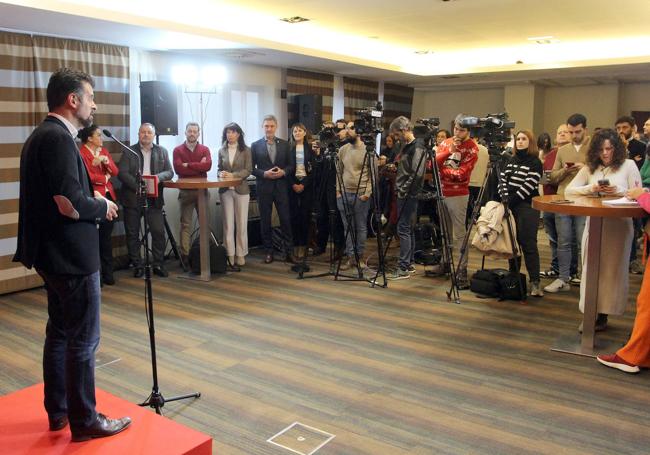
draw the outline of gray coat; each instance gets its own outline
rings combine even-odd
[[[138,189],[137,177],[138,167],[142,170],[142,161],[143,157],[139,142],[131,148],[139,155],[139,159],[132,153],[126,150],[123,153],[118,166],[119,170],[118,177],[122,184],[121,189],[121,195],[120,199],[124,207],[134,208],[139,206],[136,194]],[[153,207],[160,208],[164,205],[163,192],[163,182],[171,180],[174,175],[168,153],[166,149],[153,143],[150,168],[152,175],[157,175],[159,182],[159,196],[153,202]]]
[[[243,150],[237,150],[234,157],[232,165],[229,161],[227,144],[225,144],[218,150],[218,167],[219,171],[226,171],[232,173],[235,177],[243,179],[242,183],[235,187],[235,191],[239,194],[250,194],[250,189],[245,179],[252,173],[252,161],[251,150],[247,147]],[[218,192],[222,193],[228,190],[228,188],[220,188]]]

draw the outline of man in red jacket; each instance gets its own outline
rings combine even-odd
[[[454,254],[459,258],[461,244],[466,233],[465,220],[469,194],[469,182],[472,171],[478,158],[478,146],[470,136],[469,129],[462,126],[462,121],[466,116],[460,113],[456,118],[452,137],[445,140],[437,147],[436,160],[439,170],[446,212],[451,230]],[[469,283],[467,277],[467,254],[463,261],[457,264],[457,283],[460,289],[469,289]]]
[[[202,178],[207,178],[207,173],[211,168],[212,161],[209,148],[199,143],[198,142],[200,130],[199,124],[195,122],[189,122],[185,128],[186,141],[173,150],[173,164],[176,174],[181,178],[197,177]],[[181,216],[180,225],[180,253],[184,263],[187,263],[190,245],[190,228],[193,218],[193,212],[198,210],[198,190],[181,189],[178,196],[180,207]]]

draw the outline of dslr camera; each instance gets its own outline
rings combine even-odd
[[[425,145],[429,148],[435,146],[436,136],[439,130],[440,120],[438,117],[431,117],[427,118],[421,118],[416,120],[413,130],[414,137],[423,139]]]

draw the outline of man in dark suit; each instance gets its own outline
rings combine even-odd
[[[264,262],[269,263],[273,262],[273,250],[271,224],[272,208],[274,202],[279,217],[287,261],[291,260],[290,252],[293,246],[288,198],[288,183],[287,176],[293,174],[295,167],[295,156],[291,156],[289,142],[275,137],[277,126],[277,118],[272,115],[266,115],[263,120],[263,128],[266,136],[253,143],[251,147],[253,168],[253,173],[256,177],[257,197],[260,215],[261,235],[266,254]]]
[[[93,196],[92,187],[74,140],[79,128],[92,124],[95,107],[92,78],[88,74],[64,68],[52,74],[47,88],[48,116],[27,139],[21,154],[19,220],[17,250],[13,260],[36,270],[44,280],[48,298],[48,317],[43,357],[45,407],[48,414],[50,430],[59,431],[70,423],[73,442],[114,435],[127,428],[131,422],[130,418],[110,419],[95,411],[94,355],[100,339],[100,297],[98,224],[104,219],[113,220],[117,215],[117,205],[97,193]]]
[[[144,272],[140,252],[140,224],[143,213],[142,202],[138,197],[138,171],[143,175],[154,175],[158,177],[158,197],[149,199],[148,220],[152,241],[153,265],[153,273],[161,277],[167,277],[168,273],[163,264],[164,259],[165,237],[162,209],[164,204],[163,193],[163,182],[171,180],[174,174],[172,169],[167,150],[154,143],[155,127],[149,123],[143,123],[140,127],[138,132],[139,142],[132,148],[139,156],[125,150],[119,163],[119,172],[118,177],[122,183],[121,199],[124,209],[124,221],[128,252],[129,258],[134,267],[134,277],[138,278],[143,276]]]

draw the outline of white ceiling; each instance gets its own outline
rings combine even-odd
[[[100,8],[84,0],[52,1],[21,1],[0,3],[0,27],[10,29],[118,44],[153,50],[170,50],[196,56],[208,56],[272,66],[292,67],[401,83],[424,89],[487,87],[534,81],[547,86],[650,81],[650,0],[498,0],[405,0],[398,2],[375,0],[355,0],[348,5],[311,0],[238,1],[197,0],[178,2],[146,0],[113,0]],[[549,35],[559,39],[560,43],[540,45],[525,38]],[[309,18],[310,22],[290,25],[275,19],[298,15]],[[534,63],[545,51],[553,54],[552,61]],[[413,50],[432,50],[430,55],[414,55]],[[240,24],[237,17],[244,10],[248,21]],[[313,32],[320,32],[320,38],[308,41]],[[253,27],[261,17],[267,26]],[[199,25],[191,28],[192,18]],[[128,7],[128,13],[119,10]]]

